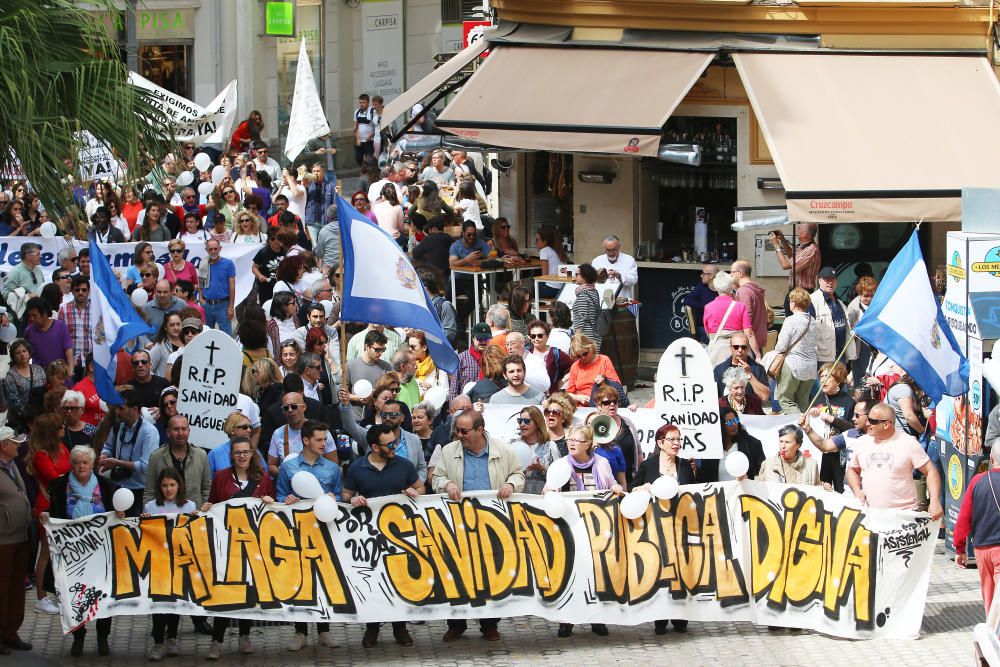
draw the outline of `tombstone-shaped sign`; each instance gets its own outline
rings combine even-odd
[[[190,443],[211,449],[228,438],[222,429],[226,419],[236,408],[241,378],[242,364],[242,354],[240,346],[230,336],[216,329],[205,329],[184,348],[182,369],[177,407],[180,414],[188,418],[190,426]]]
[[[681,338],[673,342],[664,352],[659,362],[655,387],[655,401],[654,408],[665,422],[679,427],[682,437],[682,447],[678,455],[683,458],[720,459],[723,453],[719,417],[718,393],[709,356],[700,343],[690,338]]]

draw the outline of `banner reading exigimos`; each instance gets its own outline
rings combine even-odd
[[[566,494],[569,505],[562,519],[549,518],[542,497],[516,494],[507,503],[481,492],[455,503],[442,496],[424,496],[413,502],[403,496],[372,500],[368,507],[339,506],[338,516],[327,524],[318,521],[308,501],[291,506],[242,500],[216,505],[206,514],[119,520],[109,513],[72,521],[51,521],[48,531],[64,629],[69,630],[95,618],[125,614],[180,613],[277,620],[355,622],[535,615],[562,622],[632,625],[663,618],[703,621],[751,621],[757,624],[809,628],[840,637],[916,637],[921,624],[938,522],[913,512],[860,510],[846,497],[812,488],[750,482],[687,486],[673,500],[653,500],[642,517],[630,521],[619,512],[620,500],[605,495]]]

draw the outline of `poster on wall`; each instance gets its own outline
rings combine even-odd
[[[381,94],[386,104],[403,92],[405,84],[403,22],[403,0],[363,0],[362,5],[363,76],[362,83],[362,91],[372,96]]]

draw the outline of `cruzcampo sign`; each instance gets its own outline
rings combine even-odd
[[[266,8],[265,34],[273,36],[294,36],[294,2],[280,1],[267,1]]]

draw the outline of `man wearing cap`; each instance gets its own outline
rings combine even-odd
[[[453,400],[456,396],[462,392],[464,387],[470,383],[474,384],[483,378],[480,363],[483,351],[488,346],[493,335],[489,326],[484,322],[479,322],[473,326],[471,332],[472,338],[470,347],[458,355],[459,363],[457,371],[449,377],[449,401]]]
[[[12,428],[4,426],[0,428],[0,503],[6,516],[0,536],[0,571],[4,572],[0,580],[0,655],[9,655],[12,650],[31,650],[33,645],[20,639],[18,633],[24,618],[25,597],[24,592],[24,583],[29,564],[28,528],[32,521],[32,509],[26,493],[25,483],[16,464],[19,447],[27,439],[23,434],[18,436]]]
[[[181,299],[173,295],[170,282],[166,280],[157,280],[154,291],[154,298],[143,305],[142,310],[149,324],[159,330],[162,325],[165,315],[179,311],[186,307],[186,303]]]
[[[837,279],[835,270],[831,267],[824,267],[819,273],[819,289],[812,293],[809,314],[815,318],[815,327],[817,350],[817,360],[819,365],[828,362],[833,362],[844,348],[851,333],[851,328],[847,318],[847,307],[836,295]],[[857,355],[856,346],[851,345],[841,361],[849,368],[849,362],[855,359]]]
[[[143,495],[145,488],[145,479],[150,455],[159,447],[160,441],[159,434],[155,426],[141,417],[142,405],[135,390],[125,389],[120,392],[124,404],[113,407],[119,424],[113,428],[101,451],[98,463],[100,470],[109,472],[110,478],[121,486],[130,490],[134,496],[133,505],[126,512],[127,516],[138,517],[143,506]]]

